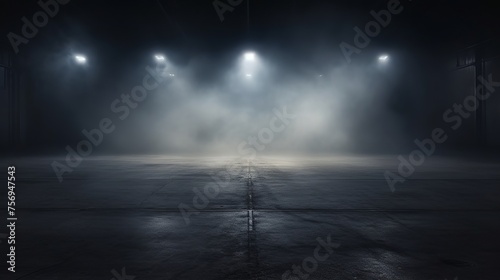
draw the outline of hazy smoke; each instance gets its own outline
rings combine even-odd
[[[274,108],[281,110],[286,106],[288,112],[296,117],[284,131],[275,134],[273,139],[260,154],[284,153],[322,153],[352,151],[364,151],[394,147],[394,142],[401,137],[401,128],[397,118],[387,107],[388,99],[395,87],[382,68],[375,63],[362,66],[342,65],[320,72],[311,68],[290,69],[289,64],[260,52],[256,61],[248,62],[241,58],[232,59],[234,63],[223,65],[217,60],[199,59],[181,67],[170,66],[169,71],[175,72],[175,77],[167,81],[132,112],[131,117],[117,125],[117,130],[110,136],[109,148],[128,151],[183,154],[188,153],[198,154],[202,153],[235,154],[239,144],[250,136],[257,136],[260,130],[269,126]]]

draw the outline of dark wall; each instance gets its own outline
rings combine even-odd
[[[28,95],[26,77],[17,66],[17,58],[11,52],[0,50],[0,151],[5,152],[10,152],[22,150],[26,147],[29,130],[28,103]]]
[[[490,75],[492,75],[492,80],[496,82],[500,81],[500,43],[495,40],[488,40],[459,51],[452,57],[453,65],[449,81],[449,89],[448,93],[449,99],[448,105],[453,107],[453,103],[462,104],[467,96],[481,94],[477,92],[477,87],[482,84],[478,78],[483,77],[487,80]],[[498,129],[500,126],[500,87],[490,95],[491,96],[482,102],[478,102],[479,108],[467,119],[465,119],[461,127],[454,132],[455,136],[450,139],[450,144],[468,147],[500,148],[500,132]]]
[[[499,89],[490,97],[486,103],[485,112],[486,120],[486,128],[487,144],[495,147],[500,148],[500,89]],[[497,57],[488,61],[487,60],[485,67],[486,71],[486,75],[492,73],[495,81],[500,81],[500,57]]]
[[[4,55],[0,55],[0,148],[6,149],[8,143],[9,121],[9,108],[8,104],[9,98],[8,99],[9,93],[7,86],[8,82],[7,83],[8,63],[5,53],[2,54]]]

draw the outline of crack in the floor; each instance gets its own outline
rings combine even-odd
[[[307,208],[254,208],[255,211],[266,212],[300,212],[305,213],[309,212],[322,213],[350,213],[354,212],[365,213],[415,213],[422,212],[428,213],[473,212],[500,212],[500,209],[361,209],[349,208],[329,209]],[[19,208],[15,211],[31,211],[35,212],[62,211],[131,211],[135,212],[139,210],[142,211],[151,211],[172,212],[176,213],[179,212],[179,208],[149,207],[122,207],[106,208],[98,207],[76,208],[65,207],[53,208],[38,208]],[[203,212],[237,212],[248,211],[248,207],[244,207],[240,208],[208,209],[201,209],[196,211]]]
[[[145,198],[139,203],[139,207],[141,207],[143,204],[145,202],[155,195],[161,190],[171,183],[170,179],[168,180],[170,181],[165,184],[162,184],[161,186],[157,188],[153,191]]]
[[[253,175],[251,169],[251,163],[252,162],[248,161],[248,166],[246,179],[247,193],[247,212],[248,226],[247,230],[248,234],[248,254],[249,262],[253,267],[255,271],[259,271],[257,268],[259,264],[258,251],[256,243],[256,231],[255,227],[254,206],[254,196],[253,194],[254,190],[253,188],[254,184],[253,179]]]

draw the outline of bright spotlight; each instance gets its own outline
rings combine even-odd
[[[244,56],[245,60],[250,61],[254,61],[256,57],[255,53],[253,52],[246,52]]]
[[[247,79],[248,78],[251,78],[252,76],[252,74],[246,74]]]
[[[176,75],[171,73],[169,75],[170,77],[174,77]]]
[[[87,60],[85,56],[81,55],[75,55],[74,58],[77,63],[81,64],[85,64]]]
[[[378,60],[381,62],[384,62],[388,61],[389,57],[388,55],[383,55],[379,56]]]
[[[160,62],[164,62],[165,61],[165,57],[162,55],[155,55],[155,57],[156,61]]]

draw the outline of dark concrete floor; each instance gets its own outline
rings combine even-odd
[[[5,240],[0,244],[2,259],[0,279],[136,279],[453,279],[500,279],[500,163],[456,158],[432,157],[408,180],[391,192],[384,178],[384,171],[397,169],[397,156],[362,156],[307,159],[256,159],[252,163],[226,158],[136,157],[95,157],[87,159],[59,184],[50,166],[52,158],[20,158],[1,161],[3,166],[13,163],[17,166],[17,215],[16,274],[7,272],[6,260],[7,248]],[[207,184],[214,190],[220,184],[220,194],[210,193],[207,201],[197,200],[199,210],[192,204],[197,190],[203,191]],[[180,203],[198,212],[189,216],[189,225],[179,211]],[[301,277],[287,271],[304,263],[310,272],[301,269]],[[0,193],[2,204],[6,205],[6,189]],[[224,171],[228,165],[235,167],[229,177]],[[318,248],[318,238],[331,245]]]

